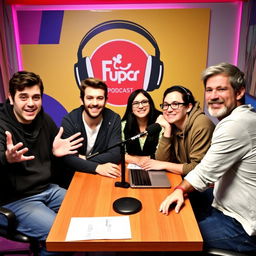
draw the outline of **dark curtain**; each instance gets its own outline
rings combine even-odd
[[[7,98],[8,94],[8,82],[13,73],[17,71],[18,69],[16,49],[15,42],[13,25],[12,16],[11,6],[5,4],[5,1],[0,1],[0,58],[0,102],[3,102]]]

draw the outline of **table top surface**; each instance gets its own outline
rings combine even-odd
[[[115,183],[118,179],[109,178],[98,175],[76,172],[73,178],[63,202],[47,239],[46,243],[48,251],[202,251],[203,241],[192,209],[188,199],[185,200],[184,206],[178,215],[172,209],[167,217],[158,211],[161,203],[173,190],[173,188],[181,182],[181,178],[179,175],[167,173],[173,187],[165,189],[161,188],[144,189],[124,188],[116,187]],[[132,235],[132,239],[91,240],[77,241],[65,241],[70,221],[72,217],[95,217],[118,216],[124,216],[113,211],[113,202],[122,197],[133,197],[139,199],[142,204],[142,210],[137,213],[129,215]]]

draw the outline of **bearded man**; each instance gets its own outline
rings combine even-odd
[[[65,186],[68,186],[70,181],[72,178],[74,171],[78,171],[102,175],[108,177],[115,178],[120,176],[120,170],[118,164],[120,161],[121,156],[119,147],[115,147],[106,151],[108,148],[120,142],[121,142],[121,120],[118,114],[106,107],[108,96],[108,89],[106,83],[100,80],[93,78],[89,78],[81,81],[80,92],[80,98],[82,105],[72,111],[63,118],[62,123],[64,130],[64,138],[68,137],[75,131],[81,132],[81,136],[84,137],[83,146],[78,150],[79,154],[65,157],[65,161],[68,167],[72,167],[66,173]],[[90,158],[90,161],[87,157],[97,152],[105,151],[106,152]]]

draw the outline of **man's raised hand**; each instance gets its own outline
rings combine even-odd
[[[32,156],[24,156],[25,153],[28,152],[28,148],[22,148],[24,143],[20,142],[15,145],[13,143],[12,136],[10,132],[8,131],[5,132],[6,136],[6,144],[7,148],[5,152],[6,158],[8,163],[14,163],[21,162],[25,161],[32,160],[36,157]]]
[[[75,154],[79,151],[75,150],[83,145],[81,142],[85,139],[83,137],[76,139],[78,137],[82,134],[79,132],[65,139],[62,139],[61,137],[64,131],[63,127],[60,127],[59,131],[54,140],[53,145],[52,151],[55,156],[57,157],[61,157],[66,155]]]

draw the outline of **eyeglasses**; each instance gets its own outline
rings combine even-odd
[[[168,108],[170,107],[174,110],[179,109],[180,105],[185,105],[185,103],[175,102],[169,103],[171,104],[164,102],[166,103],[160,104],[161,109],[166,110],[170,109]]]
[[[143,107],[148,106],[149,102],[148,100],[141,100],[143,101],[138,102],[140,101],[134,101],[132,104],[132,106],[136,108],[140,107],[140,103]]]

